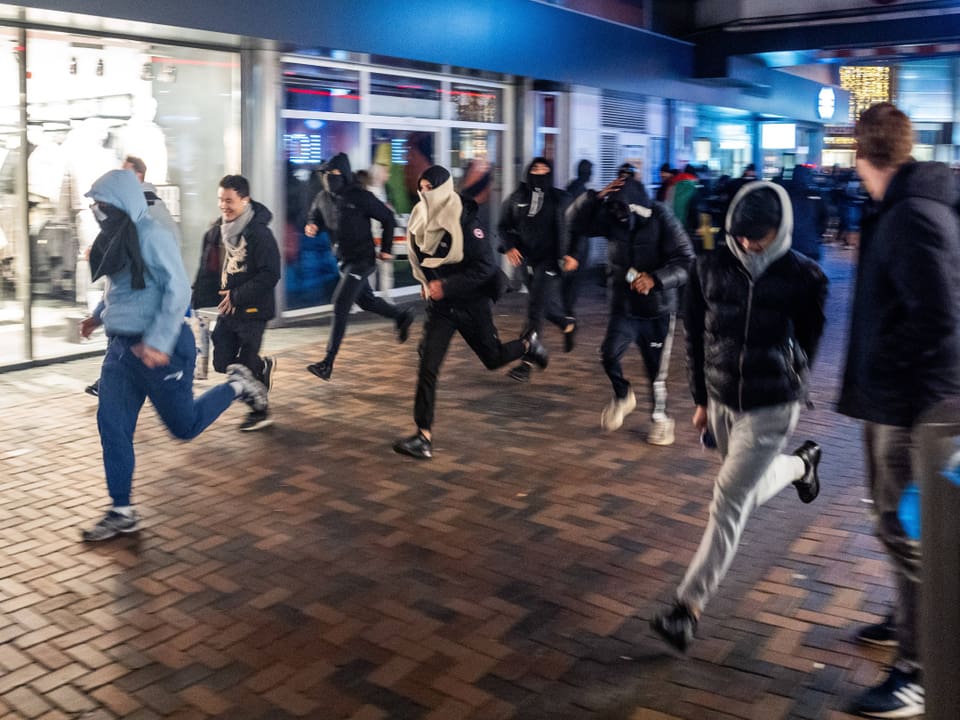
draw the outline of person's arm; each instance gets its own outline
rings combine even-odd
[[[818,265],[811,261],[807,261],[801,266],[803,271],[807,273],[807,277],[805,285],[805,297],[799,302],[794,319],[794,332],[798,343],[806,355],[809,366],[813,364],[823,332],[826,321],[825,309],[828,289],[828,279]]]
[[[392,256],[392,245],[395,228],[394,214],[387,206],[368,191],[363,192],[363,206],[360,211],[368,217],[378,221],[382,227],[380,251],[382,255]]]
[[[443,279],[443,296],[450,299],[467,299],[478,297],[481,289],[498,271],[491,243],[477,222],[463,229],[464,257],[458,265],[458,271],[449,275]]]
[[[665,258],[663,264],[658,268],[653,269],[651,273],[655,280],[655,287],[668,289],[682,286],[687,281],[689,268],[694,258],[694,250],[690,239],[684,227],[666,207],[659,203],[655,203],[653,210],[662,223],[661,234],[661,255]]]
[[[520,238],[518,230],[518,224],[515,211],[515,203],[516,190],[502,203],[500,218],[497,227],[498,234],[501,242],[500,245],[501,252],[506,254],[511,250],[517,250],[520,243]]]
[[[174,236],[158,223],[153,223],[155,230],[141,240],[141,248],[146,274],[157,284],[161,292],[160,305],[143,334],[142,342],[149,355],[143,358],[145,363],[153,367],[148,359],[153,350],[168,356],[172,353],[180,334],[184,314],[190,303],[191,289]],[[166,364],[161,361],[155,364]]]
[[[321,192],[316,193],[308,211],[306,224],[304,230],[305,234],[309,237],[314,237],[324,226],[324,221],[320,205]]]
[[[691,394],[695,405],[705,407],[707,403],[707,393],[704,368],[704,334],[706,305],[702,290],[700,275],[700,260],[695,260],[691,268],[686,288],[684,324],[687,350],[688,377]]]
[[[257,234],[256,242],[247,244],[249,249],[252,245],[253,254],[248,260],[248,265],[254,269],[246,281],[239,285],[230,289],[230,301],[234,307],[255,307],[266,295],[271,294],[280,278],[280,257],[278,247],[272,232],[264,226],[264,231]]]

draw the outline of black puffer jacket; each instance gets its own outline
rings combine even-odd
[[[905,164],[892,179],[882,202],[863,221],[848,350],[838,411],[846,415],[881,424],[911,427],[922,412],[948,396],[960,394],[960,222],[954,207],[957,195],[949,168],[941,163],[925,162]]]
[[[525,263],[532,266],[544,263],[557,263],[567,252],[566,210],[570,202],[569,196],[564,190],[553,187],[552,163],[545,158],[535,158],[526,169],[526,180],[503,202],[498,230],[502,242],[501,250],[519,249]],[[542,163],[551,169],[546,175],[532,175],[531,170],[535,163]],[[541,192],[540,209],[531,216],[530,212],[536,189]]]
[[[463,257],[460,262],[441,265],[435,268],[424,268],[422,262],[428,256],[419,249],[415,242],[411,242],[409,251],[414,252],[421,263],[421,268],[428,281],[442,280],[444,296],[440,303],[452,305],[463,305],[495,298],[497,291],[497,277],[499,272],[495,259],[492,245],[477,218],[478,204],[467,196],[460,194],[463,208],[461,214],[461,225],[463,233]],[[436,253],[432,257],[445,257],[450,249],[449,234],[440,243]]]
[[[687,287],[685,328],[687,340],[689,383],[696,405],[706,405],[708,396],[733,409],[743,411],[805,399],[809,367],[815,355],[825,323],[824,309],[827,292],[827,278],[815,262],[792,250],[773,260],[755,280],[751,277],[733,248],[726,246],[696,258]],[[783,241],[789,249],[789,236],[782,224]],[[790,204],[785,192],[779,188],[783,200]]]
[[[575,244],[576,239],[585,236],[605,236],[608,240],[608,260],[607,264],[608,296],[611,314],[653,319],[677,311],[678,290],[687,281],[688,269],[694,255],[691,242],[683,227],[665,205],[650,199],[641,183],[629,179],[620,190],[600,199],[592,189],[580,195],[568,211],[570,243]],[[655,288],[645,296],[632,290],[625,276],[630,267],[651,274],[656,282]],[[629,212],[628,223],[618,223],[609,210],[616,203],[622,203]],[[579,250],[571,247],[571,254],[579,254]]]
[[[220,220],[216,220],[204,236],[200,264],[194,285],[192,303],[195,308],[214,307],[220,303],[219,289],[231,290],[231,301],[236,308],[236,318],[254,320],[271,320],[276,314],[274,289],[280,278],[280,256],[275,238],[269,226],[273,214],[263,205],[251,200],[254,215],[240,235],[246,245],[246,254],[235,272],[228,274],[226,286],[221,289],[222,247]]]
[[[356,181],[346,154],[340,152],[323,166],[322,170],[339,169],[345,186],[335,193],[325,189],[317,194],[309,210],[307,221],[320,227],[325,227],[330,231],[338,259],[343,263],[357,263],[373,265],[376,259],[376,250],[370,226],[370,219],[378,220],[383,228],[380,250],[384,253],[391,254],[395,225],[394,216],[390,209]]]

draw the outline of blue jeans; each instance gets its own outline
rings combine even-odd
[[[133,438],[139,414],[145,400],[148,396],[164,424],[175,437],[186,440],[195,437],[214,421],[235,400],[236,392],[226,383],[212,388],[194,401],[192,388],[196,353],[193,331],[184,323],[168,366],[149,369],[130,349],[141,341],[141,337],[115,336],[109,339],[106,355],[101,369],[99,403],[97,418],[108,490],[115,506],[129,505],[135,460]]]

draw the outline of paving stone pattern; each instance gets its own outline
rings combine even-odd
[[[701,448],[689,421],[692,414],[679,329],[669,385],[678,441],[665,449],[644,443],[650,407],[645,395],[619,432],[600,431],[599,413],[611,394],[597,355],[606,319],[601,287],[586,282],[578,347],[565,356],[558,330],[547,328],[550,367],[524,386],[485,368],[458,338],[441,369],[433,462],[420,462],[393,454],[390,442],[410,432],[421,315],[408,344],[397,346],[388,322],[358,320],[350,327],[330,384],[302,369],[322,356],[326,326],[271,330],[267,339],[282,363],[271,401],[277,425],[259,434],[237,431],[246,409],[238,403],[204,434],[188,444],[170,438],[148,406],[140,417],[134,492],[145,525],[139,535],[92,546],[78,543],[79,528],[97,520],[107,505],[93,400],[81,391],[98,373],[93,359],[0,375],[0,410],[5,418],[0,454],[0,718],[283,720],[289,718],[373,720],[615,720],[840,719],[849,696],[874,682],[889,653],[859,647],[849,640],[856,624],[880,620],[892,598],[892,582],[865,505],[859,427],[834,412],[853,269],[851,255],[830,249],[826,265],[832,281],[828,331],[815,373],[814,410],[804,414],[793,444],[810,437],[824,445],[822,498],[805,507],[790,489],[754,514],[734,566],[700,624],[699,638],[685,659],[671,653],[647,630],[648,619],[668,602],[704,529],[718,456]],[[519,333],[525,296],[511,294],[495,310],[503,337]],[[625,369],[643,388],[641,360],[634,352]]]

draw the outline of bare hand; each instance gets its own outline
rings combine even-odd
[[[436,301],[443,299],[444,295],[442,280],[432,280],[428,282],[427,288],[427,292],[429,299]]]
[[[218,310],[220,314],[227,315],[232,314],[236,311],[236,307],[232,303],[229,290],[220,290],[219,295],[223,296],[221,301],[218,305]]]
[[[655,286],[655,280],[651,275],[645,272],[641,272],[630,286],[635,291],[643,295],[647,295]]]
[[[577,270],[579,266],[579,262],[574,256],[567,255],[562,258],[562,267],[561,269],[565,272],[572,272]]]
[[[596,194],[599,199],[618,190],[626,183],[624,178],[616,178],[604,188]]]
[[[505,253],[508,260],[513,267],[519,267],[523,261],[523,257],[519,250],[515,248],[512,248]]]
[[[135,356],[141,359],[144,365],[149,368],[163,367],[169,365],[170,359],[169,355],[163,352],[141,342],[133,346],[131,349]]]
[[[394,259],[394,255],[389,253],[379,252],[377,254],[378,259],[383,260],[390,260]]]
[[[701,405],[697,405],[692,420],[694,426],[697,430],[702,432],[707,426],[707,411],[705,406]]]
[[[315,237],[319,229],[317,225],[312,223],[308,223],[304,228],[304,232],[307,237]]]
[[[79,327],[80,336],[83,338],[89,338],[95,329],[101,325],[101,322],[90,316],[81,321]]]

